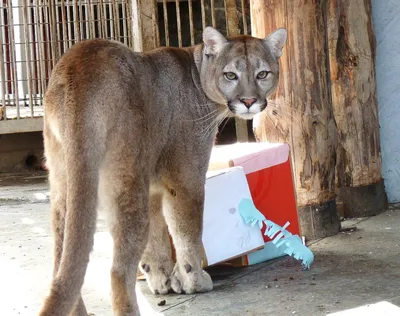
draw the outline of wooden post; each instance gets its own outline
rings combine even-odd
[[[291,150],[301,232],[308,240],[337,234],[340,229],[340,219],[336,210],[335,191],[336,130],[332,110],[329,82],[329,69],[326,51],[327,45],[325,30],[326,16],[326,1],[276,0],[251,0],[252,28],[252,34],[257,37],[263,38],[278,27],[285,27],[288,31],[288,39],[283,55],[280,60],[281,68],[279,85],[274,98],[269,106],[274,107],[273,111],[262,113],[254,123],[254,129],[256,137],[259,141],[286,142],[291,146]]]
[[[236,0],[224,0],[225,6],[226,20],[227,36],[240,35],[239,20],[237,10],[237,5]],[[236,136],[238,142],[248,142],[249,138],[247,125],[247,121],[241,119],[235,118]]]
[[[139,52],[146,51],[156,48],[158,45],[159,38],[158,33],[158,26],[156,6],[156,0],[132,0],[132,29],[134,44],[134,50]]]
[[[237,9],[237,5],[236,0],[225,0],[224,3],[225,7],[226,19],[227,35],[230,36],[234,35],[238,35],[240,34],[239,21]]]
[[[331,85],[334,116],[337,124],[339,144],[337,150],[336,176],[338,203],[338,207],[345,217],[356,217],[372,215],[383,211],[386,207],[386,196],[381,175],[381,163],[379,129],[374,60],[376,47],[374,31],[372,26],[371,5],[370,0],[329,0],[329,5],[327,31],[329,44],[329,57]]]

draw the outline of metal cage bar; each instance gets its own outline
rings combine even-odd
[[[250,15],[250,5],[248,0],[225,0],[221,1],[213,0],[156,0],[158,5],[155,10],[162,19],[157,20],[157,26],[160,36],[160,45],[182,47],[191,46],[197,44],[201,41],[202,30],[209,25],[215,27],[225,35],[248,34]]]
[[[91,38],[106,38],[120,41],[133,48],[134,42],[132,38],[132,2],[141,0],[0,0],[0,127],[0,134],[8,131],[4,126],[12,125],[14,130],[28,131],[29,128],[21,127],[15,128],[17,122],[6,124],[5,121],[18,120],[21,124],[32,125],[25,118],[43,117],[42,99],[47,86],[51,71],[59,59],[74,43]],[[156,13],[153,18],[157,17]]]

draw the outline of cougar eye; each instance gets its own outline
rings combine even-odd
[[[257,79],[264,79],[268,76],[269,72],[270,71],[262,71],[257,74]]]
[[[224,73],[225,78],[228,80],[237,80],[238,78],[236,74],[232,72],[228,72]]]

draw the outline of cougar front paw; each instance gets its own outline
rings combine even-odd
[[[171,286],[175,293],[182,293],[191,294],[197,292],[203,292],[212,291],[213,287],[212,279],[208,273],[201,269],[197,271],[192,270],[192,268],[189,264],[185,264],[183,267],[176,262],[173,272],[171,276]]]
[[[161,294],[163,295],[168,293],[171,288],[171,284],[170,277],[173,269],[173,265],[172,260],[170,261],[166,260],[165,262],[155,263],[148,262],[148,263],[141,262],[139,266],[140,269],[145,276],[148,285],[150,289],[153,294]]]

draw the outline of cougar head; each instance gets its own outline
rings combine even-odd
[[[279,65],[278,61],[288,34],[284,28],[278,29],[264,39],[260,39],[249,36],[238,36],[226,39],[222,34],[212,27],[206,27],[203,33],[203,39],[202,62],[200,68],[200,78],[203,90],[210,99],[219,104],[226,106],[232,114],[244,119],[250,119],[267,107],[267,97],[277,88],[279,77]]]

